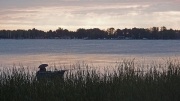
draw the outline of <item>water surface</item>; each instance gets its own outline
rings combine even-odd
[[[56,64],[57,66],[60,65],[67,65],[74,64],[78,62],[84,62],[92,65],[99,66],[105,66],[114,64],[117,62],[121,62],[123,58],[124,59],[131,59],[135,58],[137,62],[138,61],[149,63],[153,61],[160,61],[164,60],[168,58],[179,58],[180,56],[180,40],[69,40],[47,39],[38,39],[14,40],[10,40],[12,39],[5,40],[1,39],[0,42],[0,61],[1,67],[6,66],[11,66],[14,64],[19,65],[20,63],[24,65],[25,66],[32,66],[36,67],[40,64],[43,63],[47,63],[51,65]]]

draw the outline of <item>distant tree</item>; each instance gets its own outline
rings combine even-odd
[[[122,30],[121,29],[117,29],[115,32],[115,36],[118,37],[123,37],[124,35]]]
[[[87,37],[86,29],[82,28],[78,28],[80,29],[77,29],[77,37],[81,39],[85,37]]]
[[[133,38],[135,39],[139,39],[140,38],[140,34],[139,30],[135,27],[133,28],[132,29]]]
[[[150,32],[151,34],[150,35],[151,39],[159,39],[159,34],[158,36],[159,32],[159,27],[152,27],[151,29],[150,27]]]
[[[166,31],[168,29],[164,26],[162,27],[161,27],[160,31]]]
[[[43,30],[38,30],[34,28],[33,29],[25,30],[20,29],[16,30],[0,30],[0,38],[10,39],[13,38],[23,38],[27,39],[32,38],[30,39],[39,38],[57,38],[55,37],[62,38],[77,38],[81,39],[87,37],[90,39],[94,39],[111,38],[123,38],[127,37],[135,39],[140,39],[144,38],[153,39],[180,39],[180,30],[167,29],[164,25],[163,27],[154,27],[147,29],[141,28],[137,28],[135,27],[131,29],[123,28],[125,29],[120,29],[114,30],[116,29],[112,27],[107,29],[108,30],[102,30],[98,28],[88,29],[80,28],[75,31],[70,31],[66,29],[64,29],[60,27],[56,30],[54,31],[50,30],[46,32],[42,31]]]
[[[63,28],[59,27],[56,31],[56,35],[53,37],[59,37],[59,38],[63,36]]]
[[[115,31],[115,28],[112,27],[107,29],[108,35],[113,35]]]
[[[95,28],[91,29],[87,29],[87,37],[90,39],[99,39],[106,38],[108,35],[105,31],[101,30],[98,28]]]

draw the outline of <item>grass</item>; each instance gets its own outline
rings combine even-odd
[[[103,73],[102,73],[95,69],[90,68],[87,64],[85,69],[81,69],[81,66],[75,67],[79,70],[69,70],[64,76],[64,81],[57,77],[51,80],[43,80],[37,81],[34,73],[32,73],[27,69],[20,69],[16,68],[10,69],[4,69],[0,71],[0,101],[179,101],[180,97],[180,65],[178,61],[168,61],[166,65],[162,66],[163,65],[150,65],[138,68],[135,66],[133,61],[125,61],[125,62],[118,64],[117,68],[110,72],[106,68]]]

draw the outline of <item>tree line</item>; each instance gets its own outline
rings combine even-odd
[[[163,27],[159,27],[145,28],[135,28],[127,29],[129,28],[120,29],[116,29],[112,27],[105,30],[102,30],[98,28],[88,29],[80,28],[75,31],[70,31],[66,29],[60,28],[57,29],[53,31],[52,30],[46,31],[39,30],[34,28],[33,29],[25,30],[19,30],[21,29],[15,30],[0,30],[0,39],[180,39],[180,30],[167,29],[164,25]]]

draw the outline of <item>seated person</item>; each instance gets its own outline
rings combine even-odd
[[[46,72],[46,67],[49,65],[47,64],[42,64],[37,68],[41,68],[40,69],[38,72]]]
[[[46,72],[46,68],[40,68],[39,72]]]

